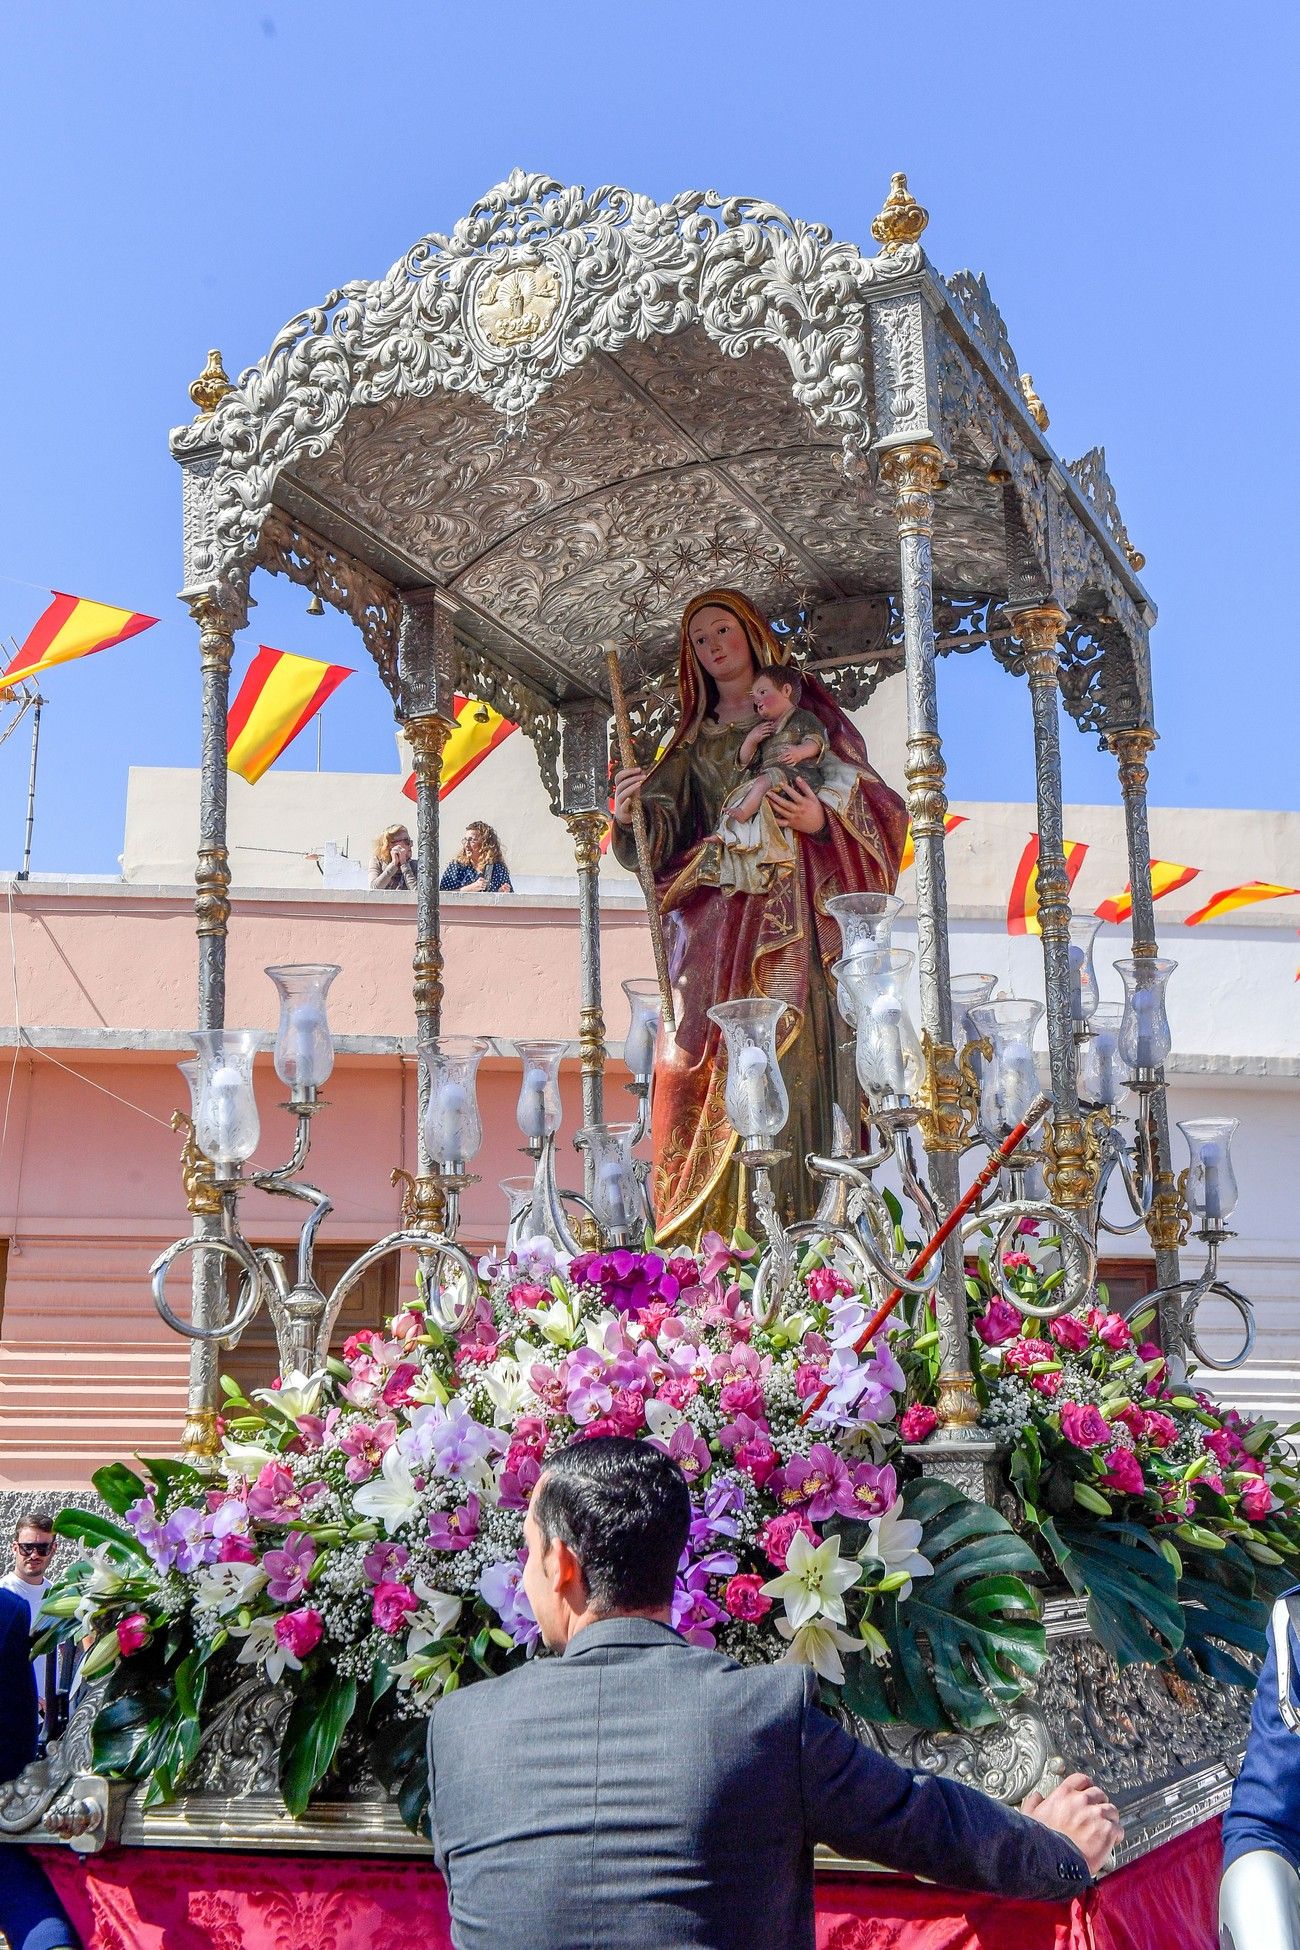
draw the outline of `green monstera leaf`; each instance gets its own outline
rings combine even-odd
[[[1179,1671],[1193,1679],[1203,1673],[1228,1685],[1255,1686],[1258,1668],[1235,1656],[1237,1651],[1258,1662],[1266,1651],[1270,1600],[1258,1593],[1255,1567],[1239,1547],[1231,1543],[1222,1551],[1182,1550],[1183,1573],[1178,1583],[1178,1598],[1184,1609],[1185,1641],[1176,1661]]]
[[[1185,1616],[1177,1594],[1177,1573],[1149,1532],[1135,1524],[1114,1521],[1084,1522],[1062,1518],[1042,1521],[1040,1531],[1072,1589],[1087,1601],[1087,1618],[1093,1633],[1121,1668],[1135,1663],[1157,1663],[1180,1651],[1185,1637]]]
[[[875,1721],[902,1720],[931,1729],[970,1728],[996,1723],[1003,1708],[1018,1699],[1047,1656],[1038,1597],[1027,1580],[1042,1573],[1036,1556],[995,1510],[938,1481],[921,1479],[903,1489],[904,1515],[922,1524],[921,1550],[934,1567],[933,1576],[916,1580],[906,1602],[888,1601],[874,1619],[889,1646],[889,1665],[873,1665],[866,1656],[854,1660],[845,1676],[844,1700],[851,1709]]]

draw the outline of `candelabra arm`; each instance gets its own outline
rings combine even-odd
[[[310,1127],[312,1117],[320,1105],[315,1102],[307,1107],[293,1105],[283,1106],[295,1112],[297,1120],[294,1148],[289,1160],[283,1166],[267,1171],[250,1172],[249,1182],[258,1189],[266,1191],[277,1191],[289,1180],[295,1177],[304,1165],[310,1149]]]
[[[1220,1372],[1232,1371],[1243,1365],[1253,1351],[1257,1334],[1254,1302],[1218,1275],[1218,1254],[1222,1239],[1231,1235],[1222,1229],[1199,1233],[1207,1245],[1206,1263],[1199,1277],[1176,1282],[1139,1297],[1124,1308],[1124,1317],[1128,1318],[1154,1307],[1161,1312],[1165,1303],[1172,1301],[1177,1305],[1177,1330],[1180,1346],[1189,1350],[1199,1364]],[[1216,1357],[1201,1344],[1196,1331],[1195,1316],[1201,1304],[1212,1296],[1233,1307],[1241,1321],[1245,1336],[1241,1347],[1229,1360]]]
[[[1097,1252],[1083,1216],[1040,1201],[1013,1199],[1000,1201],[980,1210],[962,1228],[962,1244],[984,1229],[994,1228],[993,1246],[989,1256],[989,1270],[996,1294],[1014,1306],[1023,1316],[1050,1321],[1074,1310],[1089,1296],[1095,1284]],[[1003,1264],[1004,1252],[1026,1218],[1052,1228],[1062,1242],[1062,1280],[1058,1298],[1045,1306],[1024,1299],[1006,1280]]]
[[[627,1087],[638,1100],[637,1116],[629,1141],[629,1146],[632,1150],[645,1139],[650,1129],[653,1087],[652,1077],[641,1078],[637,1077]]]
[[[1095,1204],[1098,1228],[1113,1236],[1127,1236],[1145,1228],[1154,1194],[1154,1157],[1147,1109],[1137,1122],[1132,1155],[1119,1130],[1110,1125],[1102,1141],[1100,1169]],[[1105,1218],[1103,1209],[1108,1182],[1118,1170],[1134,1219],[1121,1223]]]
[[[458,1334],[470,1323],[478,1303],[477,1271],[463,1250],[448,1238],[436,1237],[416,1228],[400,1228],[385,1236],[360,1255],[339,1278],[326,1301],[320,1322],[315,1352],[317,1366],[325,1360],[337,1320],[348,1294],[370,1268],[391,1253],[407,1248],[416,1250],[427,1286],[432,1281],[439,1309],[447,1290],[440,1277],[440,1268],[447,1263],[453,1270],[462,1295],[447,1313],[430,1311],[434,1324],[449,1334]]]
[[[914,1150],[909,1130],[901,1126],[895,1129],[893,1136],[893,1153],[904,1189],[919,1213],[922,1223],[922,1237],[932,1236],[940,1224],[939,1215],[927,1188],[917,1172]]]
[[[221,1234],[213,1236],[197,1231],[175,1242],[154,1260],[149,1275],[155,1306],[162,1319],[172,1330],[197,1343],[214,1344],[235,1340],[253,1318],[265,1297],[264,1273],[255,1253],[233,1229],[232,1212],[234,1194],[233,1190],[222,1192]],[[175,1259],[186,1253],[212,1252],[239,1265],[245,1279],[233,1317],[225,1321],[208,1325],[182,1319],[174,1313],[166,1299],[166,1277]]]
[[[742,1149],[741,1160],[750,1172],[754,1213],[768,1243],[768,1249],[756,1271],[751,1300],[757,1327],[768,1328],[779,1318],[794,1281],[796,1271],[795,1234],[786,1228],[777,1207],[770,1176],[769,1163],[786,1154],[748,1153]],[[809,1228],[801,1227],[799,1233],[805,1233]]]
[[[564,1209],[563,1196],[570,1196],[592,1217],[591,1208],[574,1194],[562,1195],[558,1187],[555,1169],[555,1135],[551,1132],[542,1139],[535,1170],[531,1222],[533,1231],[546,1237],[559,1249],[571,1255],[579,1254],[583,1250],[569,1225]]]

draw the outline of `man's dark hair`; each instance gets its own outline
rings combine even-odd
[[[755,674],[754,682],[761,678],[766,678],[776,687],[786,692],[795,706],[799,705],[802,695],[802,679],[800,674],[792,665],[761,664]]]
[[[664,1453],[646,1442],[614,1435],[574,1442],[547,1464],[532,1509],[546,1550],[557,1537],[572,1549],[581,1567],[591,1609],[600,1614],[658,1609],[671,1603],[679,1560],[685,1547],[692,1515],[689,1494],[682,1472]]]
[[[30,1528],[45,1532],[54,1532],[55,1519],[48,1509],[40,1506],[31,1506],[24,1510],[19,1516],[15,1525],[14,1534],[15,1541],[23,1528]]]

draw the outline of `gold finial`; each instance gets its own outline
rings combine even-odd
[[[918,204],[908,190],[906,174],[900,172],[892,175],[890,192],[880,213],[871,223],[871,233],[886,255],[892,255],[903,245],[917,242],[928,223],[928,211]]]
[[[1019,380],[1020,391],[1030,415],[1040,430],[1045,432],[1050,424],[1048,412],[1036,391],[1031,374],[1021,373]]]
[[[1145,555],[1125,539],[1124,546],[1124,551],[1131,568],[1136,573],[1140,573],[1145,566],[1146,562]]]
[[[225,371],[219,350],[213,349],[208,352],[207,364],[202,372],[189,388],[190,396],[201,417],[209,417],[219,402],[232,389],[232,383]]]

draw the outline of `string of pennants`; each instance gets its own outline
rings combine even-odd
[[[260,645],[229,711],[227,725],[228,768],[254,784],[296,739],[353,670]],[[52,590],[50,602],[0,676],[0,691],[37,677],[54,666],[112,648],[156,625],[158,618]],[[455,725],[444,746],[439,791],[441,800],[466,778],[518,728],[485,702],[457,695],[454,703]],[[1039,839],[1034,833],[1024,848],[1012,883],[1007,912],[1009,934],[1042,933],[1038,918]],[[1251,879],[1220,889],[1183,921],[1185,926],[1198,926],[1254,904],[1300,894],[1300,888]],[[1191,883],[1201,872],[1200,868],[1152,859],[1150,865],[1153,898],[1159,900]],[[1123,891],[1103,901],[1094,911],[1102,921],[1120,924],[1132,914],[1132,889],[1127,883]],[[1089,847],[1086,841],[1063,841],[1067,879],[1072,887]],[[915,848],[909,824],[899,874],[915,865]],[[950,813],[944,819],[947,834],[966,821],[968,816]],[[413,772],[401,788],[409,799],[416,798]]]

